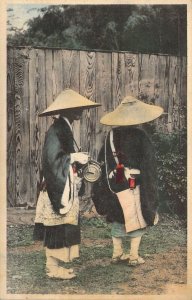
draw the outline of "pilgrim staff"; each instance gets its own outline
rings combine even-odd
[[[51,116],[59,114],[59,118],[55,118],[54,122],[50,127],[46,135],[42,155],[42,171],[46,188],[41,191],[37,202],[34,235],[34,239],[41,239],[43,238],[46,256],[46,266],[47,276],[51,278],[70,279],[76,276],[73,269],[67,269],[67,263],[78,257],[79,257],[80,231],[79,220],[79,201],[78,196],[81,192],[82,180],[78,175],[77,170],[74,169],[74,164],[78,164],[85,165],[88,161],[88,154],[81,152],[75,152],[75,143],[71,125],[74,120],[79,120],[82,114],[83,110],[94,108],[101,105],[87,99],[71,89],[66,89],[58,95],[55,101],[39,116]],[[60,261],[66,263],[65,268],[58,265]]]
[[[127,96],[115,110],[107,114],[101,118],[100,123],[107,125],[112,127],[107,136],[98,156],[98,162],[105,162],[102,166],[102,174],[100,180],[94,183],[92,193],[92,198],[98,214],[106,216],[107,221],[112,222],[112,230],[111,230],[113,245],[113,251],[112,262],[127,261],[129,265],[137,265],[145,262],[143,258],[139,256],[139,248],[142,236],[145,232],[147,227],[156,224],[158,220],[157,210],[158,206],[156,182],[156,175],[154,150],[150,140],[146,133],[141,129],[135,126],[141,124],[151,121],[159,117],[164,112],[161,107],[147,104],[131,96]],[[124,253],[121,239],[127,236],[131,238],[130,247],[130,253]]]

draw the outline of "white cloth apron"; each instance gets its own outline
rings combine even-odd
[[[79,257],[79,245],[74,245],[70,247],[66,247],[58,249],[50,249],[46,247],[45,249],[46,253],[46,257],[53,257],[67,263],[67,262],[71,262],[74,259]]]
[[[140,187],[139,185],[134,189],[127,189],[123,191],[116,193],[117,196],[123,211],[125,222],[125,226],[126,232],[130,232],[133,231],[147,227],[147,225],[143,217],[141,208],[140,197]],[[125,176],[127,180],[131,177],[131,174],[140,174],[140,170],[136,169],[130,169],[125,167]],[[111,130],[110,133],[110,143],[111,149],[113,153],[116,153],[113,140],[113,130]],[[119,164],[119,160],[115,154],[114,157],[116,164]],[[109,174],[109,179],[111,175],[112,174]]]
[[[81,179],[71,172],[71,197],[74,197],[70,201],[66,201],[66,204],[65,202],[65,198],[70,196],[69,195],[69,180],[65,187],[62,197],[61,202],[65,207],[64,208],[60,210],[60,214],[56,214],[53,209],[47,191],[41,191],[38,198],[36,210],[35,223],[42,223],[46,226],[51,226],[65,224],[77,225],[78,223],[79,211],[79,203],[78,192],[80,188],[81,184]],[[71,165],[70,168],[72,170]]]
[[[130,232],[139,229],[145,228],[147,225],[143,217],[141,209],[140,196],[140,187],[136,185],[136,188],[132,190],[130,189],[125,190],[120,192],[116,194],[118,198],[123,211],[125,222],[125,226],[126,232]]]

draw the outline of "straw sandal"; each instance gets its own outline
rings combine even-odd
[[[124,253],[119,256],[115,257],[112,258],[111,262],[115,264],[116,263],[121,263],[127,261],[129,261],[129,256],[130,258],[129,254],[126,254]]]
[[[54,279],[61,279],[65,280],[74,278],[75,276],[76,278],[75,272],[74,274],[73,269],[65,269],[61,267],[58,267],[56,270],[52,271],[48,271],[47,274],[48,277]]]
[[[142,257],[138,256],[137,258],[133,258],[129,257],[128,264],[130,266],[136,266],[142,264],[146,263],[145,262],[145,261]]]

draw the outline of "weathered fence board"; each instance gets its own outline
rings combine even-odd
[[[181,73],[180,74],[180,110],[179,114],[180,118],[180,128],[186,127],[187,119],[186,117],[187,105],[186,101],[187,97],[187,61],[186,57],[181,57],[180,60]]]
[[[15,206],[16,198],[16,165],[15,167],[16,161],[16,152],[15,125],[15,108],[14,110],[15,102],[15,81],[14,74],[15,76],[14,69],[14,49],[10,49],[10,51],[8,51],[7,64],[7,184],[8,188],[7,193],[8,205],[11,206]]]
[[[38,108],[39,112],[42,112],[45,108],[47,104],[46,101],[46,93],[45,89],[46,87],[45,83],[46,81],[45,74],[46,76],[45,69],[45,51],[44,51],[40,49],[38,51],[38,74],[40,81],[39,79],[38,86]],[[40,167],[42,163],[41,159],[41,155],[45,138],[45,134],[47,129],[47,122],[46,118],[40,118],[38,119],[39,127],[39,161]]]
[[[134,54],[126,53],[124,54],[125,68],[125,95],[138,95],[138,55]]]
[[[16,148],[16,205],[25,205],[29,202],[28,195],[28,189],[30,185],[30,177],[28,176],[28,172],[30,163],[29,156],[29,151],[30,147],[29,142],[29,107],[28,82],[29,78],[28,75],[29,61],[28,63],[27,49],[22,50],[16,50],[15,55],[15,61],[14,65],[15,73],[15,126]]]
[[[53,57],[52,50],[48,49],[46,49],[45,52],[45,89],[46,105],[44,108],[48,107],[53,101],[53,88],[52,71],[53,66],[52,57]],[[46,117],[46,130],[49,128],[52,122],[52,118]],[[43,108],[42,111],[44,110]]]
[[[100,120],[101,117],[108,111],[109,111],[113,110],[114,104],[112,100],[112,88],[111,84],[112,76],[111,72],[112,68],[112,58],[111,54],[103,53],[98,53],[100,52],[96,53],[96,79],[97,77],[96,86],[96,101],[102,105],[95,110],[96,118],[96,120]],[[104,126],[98,122],[95,122],[96,130],[96,140],[94,150],[95,148],[95,154],[94,158],[96,159],[105,135],[108,129],[107,126]]]
[[[80,54],[80,75],[81,73],[80,80],[80,94],[86,97],[91,100],[95,99],[95,53],[93,52],[85,52],[81,51]],[[82,150],[88,152],[91,154],[92,148],[91,142],[93,141],[91,139],[92,135],[92,131],[94,124],[93,113],[93,109],[89,109],[91,110],[85,110],[83,113],[83,117],[81,123],[81,129],[83,134],[81,136],[81,140]],[[93,134],[94,136],[94,131]]]
[[[82,151],[88,151],[92,158],[96,159],[99,151],[109,127],[101,125],[98,120],[105,114],[113,110],[122,100],[125,95],[132,95],[138,97],[145,102],[162,106],[167,113],[154,122],[156,129],[165,132],[169,132],[180,129],[186,125],[187,77],[187,62],[186,57],[176,57],[165,55],[158,55],[138,54],[123,52],[96,52],[56,49],[13,48],[8,47],[7,74],[7,164],[8,206],[35,206],[40,178],[41,160],[41,155],[46,131],[53,121],[51,117],[38,118],[38,114],[48,107],[60,92],[66,88],[71,88],[90,99],[102,104],[102,106],[95,109],[84,111],[82,120],[74,122],[73,126],[75,138],[78,144],[82,146]],[[90,184],[86,188],[86,194],[90,195]]]
[[[155,81],[155,72],[156,60],[156,56],[154,55],[140,54],[139,57],[140,79],[139,77],[139,93],[140,99],[144,100],[147,103],[151,103],[155,104],[156,101],[154,93]]]
[[[31,180],[30,185],[30,206],[36,201],[37,189],[38,185],[40,181],[40,160],[39,155],[40,157],[39,148],[40,142],[39,123],[38,112],[39,114],[38,92],[38,88],[40,81],[38,70],[38,50],[32,49],[29,54],[30,61],[29,62],[29,83],[30,105],[30,176]]]
[[[119,104],[125,95],[125,90],[124,65],[124,58],[122,53],[112,53],[112,93],[112,97],[114,104],[114,108]]]
[[[177,96],[178,98],[177,91],[177,57],[170,57],[170,65],[169,72],[170,70],[169,79],[169,94],[168,113],[168,130],[170,131],[174,129],[175,129],[176,115],[174,114],[178,112],[174,110],[177,110]]]
[[[86,97],[91,100],[95,101],[96,96],[95,91],[96,89],[95,84],[96,80],[95,63],[96,58],[95,57],[95,52],[88,52],[80,51],[80,87],[80,91],[79,89],[80,94]],[[89,110],[85,110],[82,117],[80,127],[81,131],[80,136],[80,141],[82,149],[82,151],[88,152],[93,158],[93,149],[92,144],[94,143],[93,140],[95,137],[95,130],[94,125],[95,127],[94,110],[96,109],[91,109]],[[89,197],[91,193],[91,186],[90,182],[85,184],[85,189],[87,197]]]
[[[80,68],[80,55],[79,51],[72,50],[72,51],[63,50],[62,52],[62,56],[63,76],[63,89],[69,88],[73,89],[78,92],[79,92],[80,86],[79,72]],[[80,137],[79,133],[80,127],[80,121],[75,121],[73,125],[74,135],[74,137],[78,145],[80,145]]]

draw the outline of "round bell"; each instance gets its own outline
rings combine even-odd
[[[71,89],[66,89],[60,93],[49,107],[41,113],[40,112],[39,116],[45,116],[56,115],[61,113],[66,110],[83,109],[88,109],[97,107],[101,105],[101,104],[92,101],[83,96]]]
[[[92,183],[96,181],[100,178],[102,170],[101,169],[101,164],[94,160],[89,160],[87,164],[82,168],[82,177],[87,181]]]
[[[118,126],[122,126],[135,125],[145,123],[153,120],[159,117],[163,112],[163,108],[159,106],[148,104],[145,103],[137,99],[132,96],[126,96],[121,103],[113,112],[108,113],[101,118],[100,123],[105,124],[103,125]]]

